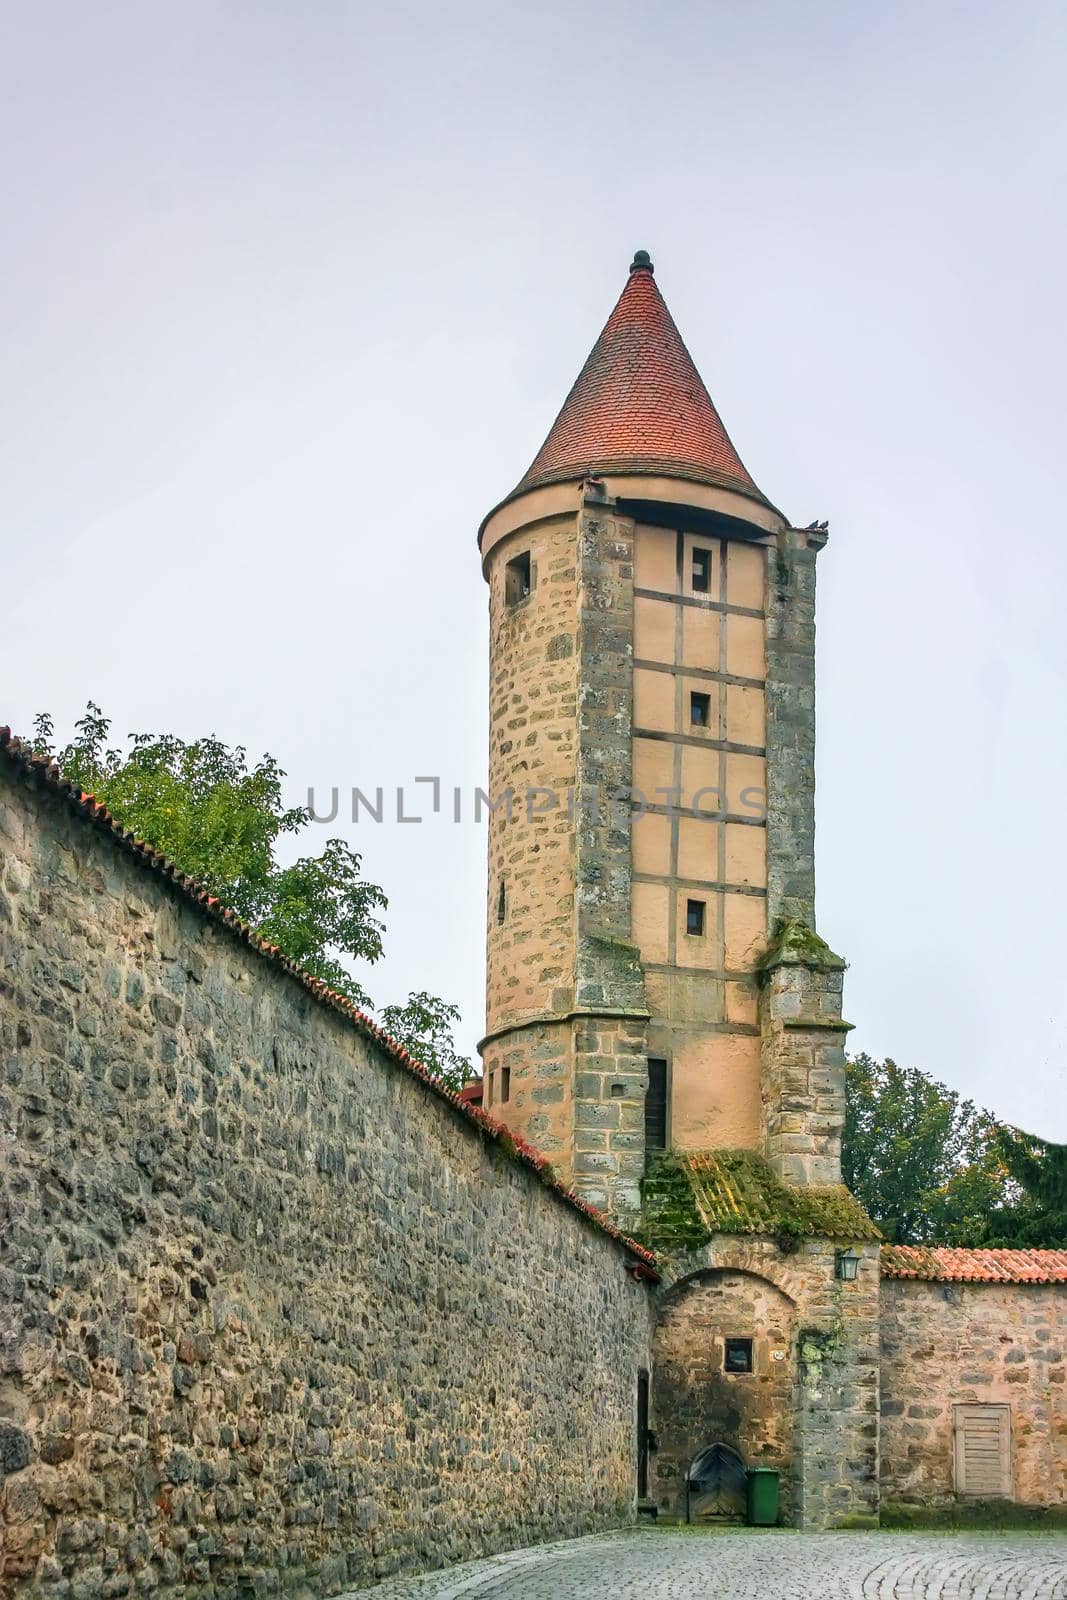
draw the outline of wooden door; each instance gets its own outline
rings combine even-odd
[[[1010,1406],[1003,1404],[959,1404],[954,1407],[954,1484],[957,1494],[987,1498],[1012,1498]]]

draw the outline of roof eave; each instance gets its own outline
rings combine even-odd
[[[789,527],[789,518],[754,485],[729,474],[721,473],[679,462],[661,461],[646,458],[638,461],[602,459],[583,468],[565,468],[524,478],[512,491],[491,507],[478,525],[477,542],[480,551],[486,528],[497,513],[526,494],[538,489],[569,483],[580,484],[591,476],[610,476],[670,478],[707,487],[727,490],[757,504],[781,519],[783,526]]]

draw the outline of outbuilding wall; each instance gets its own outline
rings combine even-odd
[[[1065,1403],[1067,1332],[1067,1285],[937,1282],[884,1278],[881,1285],[881,1477],[883,1505],[937,1506],[950,1504],[958,1497],[952,1446],[959,1405],[1010,1407],[1010,1498],[1021,1505],[1058,1506],[1067,1501],[1067,1407]]]

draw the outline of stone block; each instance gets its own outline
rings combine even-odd
[[[425,1565],[428,1551],[458,1559],[511,1544],[519,1522],[530,1541],[614,1525],[632,1493],[633,1409],[638,1369],[649,1367],[647,1289],[626,1276],[627,1253],[358,1030],[225,930],[48,794],[15,791],[0,762],[0,805],[20,807],[28,877],[36,892],[44,856],[57,866],[46,915],[25,892],[0,930],[0,968],[7,976],[0,1035],[19,1042],[4,1071],[5,1120],[16,1133],[0,1167],[0,1285],[4,1369],[17,1377],[0,1410],[5,1568],[65,1600],[132,1595],[310,1596]],[[507,1034],[485,1053],[528,1101],[527,1128],[554,1160],[573,1143],[571,1024],[546,1024]],[[630,1137],[609,1091],[605,1125],[579,1130],[589,1193],[634,1204],[643,1153],[607,1140]],[[605,1060],[610,1082],[633,1079],[612,1028]],[[54,977],[44,1007],[34,972]]]

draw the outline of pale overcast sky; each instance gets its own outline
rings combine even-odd
[[[630,3],[510,4],[46,3],[0,6],[3,578],[0,718],[23,730],[47,707],[65,734],[90,695],[126,730],[208,731],[280,758],[294,798],[434,774],[472,794],[486,770],[486,603],[474,541],[479,518],[527,466],[624,282],[634,247],[652,251],[660,286],[748,467],[794,521],[831,520],[819,589],[819,930],[851,963],[845,994],[854,1047],[923,1067],[1016,1123],[1067,1139],[1063,973],[1064,595],[1064,308],[1067,9],[1058,3]],[[344,829],[389,895],[387,957],[366,979],[380,1005],[425,987],[461,1004],[470,1048],[483,1026],[484,828],[438,820]]]

